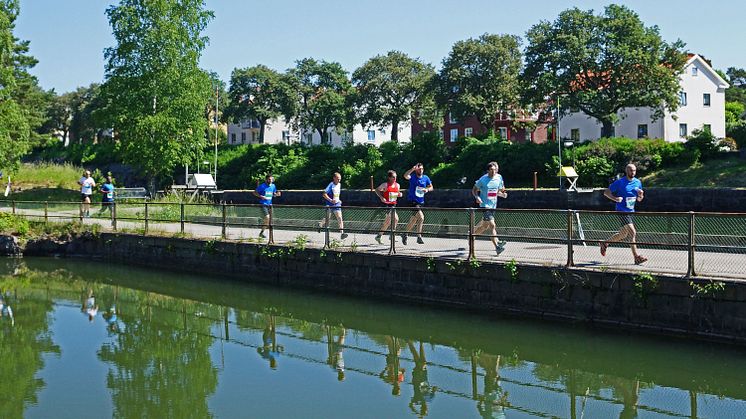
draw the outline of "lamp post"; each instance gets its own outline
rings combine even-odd
[[[562,149],[561,138],[560,121],[561,117],[560,106],[560,96],[558,93],[557,98],[557,117],[556,124],[557,130],[556,135],[556,139],[558,146],[559,169],[562,170]],[[559,180],[559,189],[562,190],[562,178],[560,175]]]

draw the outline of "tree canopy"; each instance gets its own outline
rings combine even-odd
[[[229,93],[229,103],[225,114],[229,119],[235,122],[248,119],[254,119],[260,122],[260,142],[263,142],[267,121],[285,115],[287,120],[295,114],[297,107],[293,85],[286,76],[264,65],[260,65],[252,67],[232,70]]]
[[[495,119],[500,112],[512,112],[518,109],[520,98],[520,86],[519,79],[521,64],[520,38],[510,35],[484,34],[478,38],[461,41],[454,44],[448,56],[444,59],[438,82],[438,103],[454,117],[460,119],[470,116],[476,116],[482,126],[493,131]]]
[[[675,111],[679,104],[679,78],[686,60],[681,40],[669,44],[663,40],[656,26],[646,27],[637,14],[623,6],[610,4],[601,15],[575,8],[562,12],[554,22],[542,21],[527,32],[528,45],[525,54],[525,69],[526,97],[528,103],[545,103],[548,97],[562,96],[562,104],[567,109],[578,109],[602,123],[602,137],[613,136],[613,126],[620,118],[619,111],[625,108],[648,107],[653,108],[655,117],[661,117],[665,110]]]
[[[311,127],[320,135],[322,143],[326,138],[329,128],[335,127],[339,130],[348,128],[352,117],[348,104],[352,88],[346,72],[338,62],[317,61],[311,57],[297,61],[296,67],[289,70],[289,74],[292,78],[293,88],[297,93],[298,112],[296,122],[300,128]]]
[[[213,14],[205,8],[204,0],[122,0],[119,5],[110,7],[106,12],[113,30],[116,46],[106,49],[105,81],[101,93],[106,105],[99,112],[109,123],[120,142],[123,160],[137,167],[154,181],[171,176],[176,167],[192,163],[201,158],[206,142],[207,120],[204,115],[206,106],[211,97],[209,75],[197,66],[201,54],[209,40],[203,33]]]
[[[398,141],[399,124],[410,119],[414,110],[428,106],[427,102],[432,100],[430,85],[435,73],[432,66],[422,62],[418,59],[414,59],[399,51],[391,51],[384,55],[378,55],[370,59],[355,71],[352,76],[352,82],[355,88],[354,100],[357,114],[356,118],[363,126],[378,125],[376,126],[392,125],[391,140]]]

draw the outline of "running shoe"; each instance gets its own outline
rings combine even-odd
[[[608,243],[604,242],[601,242],[600,247],[600,252],[602,256],[606,256],[607,249],[608,247]]]
[[[648,261],[648,258],[647,258],[643,256],[639,255],[635,257],[635,264],[638,265],[639,265]]]
[[[495,246],[496,255],[498,256],[502,253],[503,253],[505,249],[504,250],[504,245],[501,245],[499,244]]]
[[[417,243],[420,244],[424,244],[424,242],[421,236],[418,236],[417,239]]]
[[[380,243],[378,244],[383,244],[381,240],[381,237],[383,237],[379,234],[378,233],[375,237],[376,242]]]
[[[346,233],[342,233],[341,236],[341,240],[342,240],[346,239],[349,235]]]
[[[266,238],[266,237],[263,231],[259,233],[259,237],[263,239]]]
[[[401,234],[402,241],[403,245],[407,245],[407,235],[403,233],[404,234]]]

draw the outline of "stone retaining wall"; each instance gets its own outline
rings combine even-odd
[[[714,188],[648,188],[646,192],[646,199],[637,205],[639,211],[702,212],[746,212],[746,189]],[[502,208],[544,209],[613,210],[612,203],[604,197],[602,188],[586,192],[571,192],[555,190],[509,190],[509,198],[500,202]],[[434,207],[453,208],[471,207],[474,203],[469,190],[453,190],[437,189],[427,195],[427,204]],[[295,205],[322,205],[321,191],[297,190],[284,191],[282,196],[274,199],[276,204]],[[380,202],[370,190],[344,190],[342,194],[343,205],[356,206],[379,206]],[[256,198],[247,191],[225,191],[221,199],[228,203],[243,204],[256,204]]]
[[[77,239],[65,244],[32,242],[27,245],[25,255],[47,255],[55,253],[72,256],[82,255],[100,257],[113,262],[190,272],[233,277],[241,280],[302,288],[322,289],[331,292],[469,308],[486,312],[515,313],[528,316],[584,322],[612,327],[746,343],[746,282],[725,281],[722,286],[697,279],[694,286],[686,279],[663,276],[638,275],[492,263],[481,263],[439,259],[300,249],[242,243],[169,238],[104,233],[99,236]]]

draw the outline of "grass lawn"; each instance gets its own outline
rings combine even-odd
[[[735,156],[725,158],[709,160],[690,167],[682,167],[666,168],[647,174],[642,177],[643,184],[647,187],[721,187],[742,188],[746,187],[746,159]]]
[[[11,176],[12,186],[12,192],[7,198],[0,194],[0,200],[35,201],[77,201],[79,197],[79,187],[77,182],[81,176],[83,169],[69,164],[39,163],[24,163],[16,174]],[[7,178],[1,182],[4,189]]]

